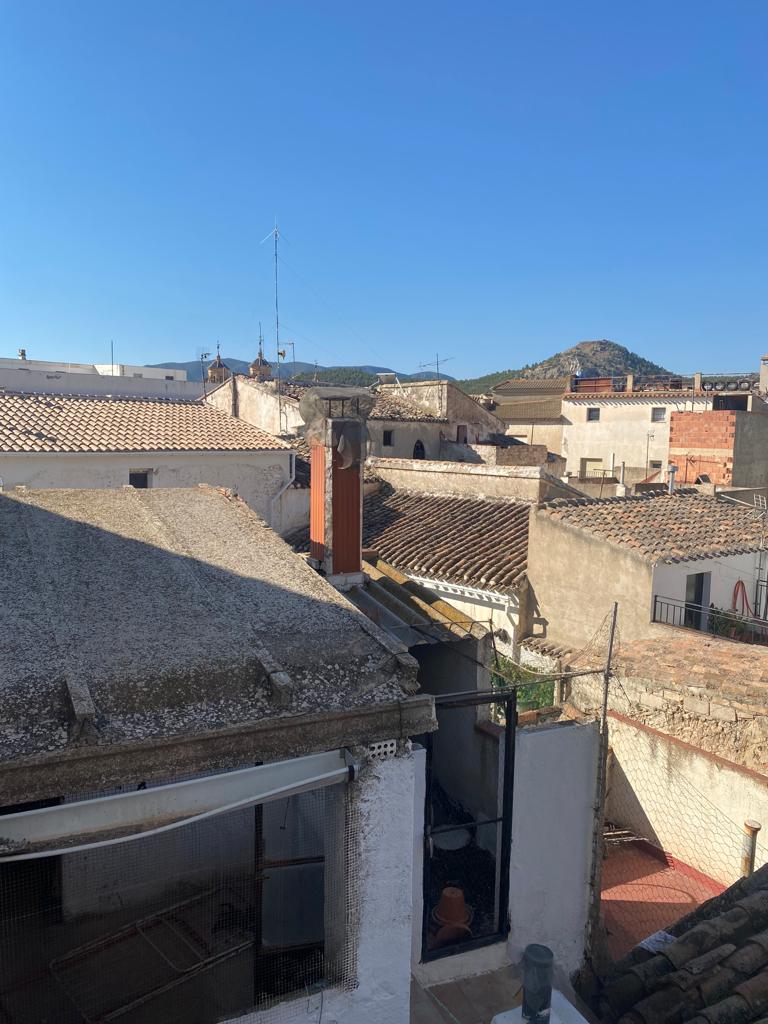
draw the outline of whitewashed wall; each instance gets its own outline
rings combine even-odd
[[[716,559],[704,559],[672,564],[661,564],[654,567],[652,585],[653,594],[661,597],[685,601],[686,593],[686,577],[691,574],[700,573],[711,573],[710,593],[707,603],[712,603],[718,608],[731,609],[734,587],[740,579],[745,583],[748,599],[753,604],[755,593],[755,578],[757,573],[758,559],[757,552],[738,555],[720,556]]]
[[[705,411],[711,404],[711,399],[701,396],[677,399],[663,398],[650,398],[609,397],[564,399],[562,410],[564,420],[561,453],[567,460],[567,472],[579,474],[581,459],[602,459],[604,469],[609,469],[613,455],[617,472],[622,460],[628,468],[646,469],[646,451],[648,461],[661,461],[665,467],[669,450],[669,427],[672,411]],[[664,422],[653,422],[651,409],[655,407],[665,407],[666,415]],[[587,410],[591,407],[600,408],[600,420],[587,421]],[[648,440],[649,432],[653,434],[653,439]]]
[[[610,715],[609,735],[612,755],[606,812],[608,819],[632,830],[667,853],[725,885],[729,885],[739,878],[743,822],[754,817],[768,829],[768,778],[637,723],[628,722]],[[760,844],[758,865],[768,861],[768,850]]]
[[[592,843],[599,744],[598,723],[565,722],[517,730],[510,891],[510,921],[509,952],[511,961],[518,961],[527,943],[543,943],[553,949],[557,965],[569,975],[583,962],[585,934],[590,897],[589,882],[592,860]]]
[[[276,516],[272,501],[289,478],[290,451],[279,450],[262,452],[195,452],[59,454],[0,455],[0,477],[5,490],[20,484],[35,488],[116,488],[128,484],[130,471],[152,469],[152,487],[188,487],[203,483],[235,489],[239,495],[270,524]]]

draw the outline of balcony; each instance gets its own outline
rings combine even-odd
[[[768,620],[743,615],[734,610],[726,610],[656,595],[654,599],[652,622],[703,632],[739,642],[768,646]]]

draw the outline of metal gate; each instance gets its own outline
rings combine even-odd
[[[422,959],[431,960],[504,940],[509,931],[509,889],[516,720],[516,690],[461,693],[435,697],[439,729],[424,738],[427,753],[424,850]]]

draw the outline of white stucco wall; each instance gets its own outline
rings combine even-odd
[[[743,823],[748,818],[755,818],[768,829],[768,778],[637,723],[611,716],[609,720],[609,736],[612,755],[609,775],[606,814],[608,819],[628,828],[674,857],[725,885],[730,885],[739,878]],[[761,843],[758,848],[757,866],[768,861],[768,849]]]
[[[368,420],[367,425],[369,436],[368,451],[370,455],[392,458],[412,459],[415,444],[419,439],[424,446],[426,459],[440,459],[440,435],[448,429],[448,424],[416,421],[398,421]],[[384,447],[383,434],[385,430],[391,430],[394,445]]]
[[[277,389],[270,385],[256,385],[243,378],[236,378],[237,394],[237,417],[274,434],[297,434],[304,424],[296,401],[278,393]],[[229,383],[209,397],[208,402],[231,413],[231,387]]]
[[[669,425],[672,411],[705,411],[711,404],[711,399],[703,396],[672,399],[667,397],[651,398],[567,398],[562,402],[563,428],[561,453],[567,460],[566,470],[570,473],[579,475],[582,459],[602,459],[602,469],[609,469],[613,458],[617,474],[621,463],[625,463],[627,470],[642,470],[631,475],[638,479],[645,475],[646,449],[648,444],[648,461],[660,461],[663,467],[667,465],[669,445]],[[655,407],[665,407],[666,417],[664,422],[652,422],[651,411]],[[600,408],[600,419],[595,422],[587,421],[587,408]],[[649,432],[655,436],[648,442]]]
[[[235,1024],[277,1024],[282,1020],[318,1020],[322,1006],[323,1024],[410,1024],[410,983],[412,927],[414,827],[414,803],[418,772],[423,776],[423,756],[412,754],[368,765],[358,782],[361,844],[359,858],[359,922],[357,934],[357,987],[350,991],[332,989],[316,994],[285,1004],[283,1012],[279,1008],[238,1017]],[[423,822],[423,791],[422,787],[421,810]]]
[[[653,568],[652,587],[653,595],[685,602],[686,592],[686,579],[688,575],[699,573],[711,573],[709,598],[705,602],[721,609],[731,609],[734,587],[740,579],[744,582],[750,604],[754,603],[758,558],[757,552],[738,555],[720,556],[716,559],[704,559],[672,564],[659,564]]]
[[[565,722],[517,730],[510,886],[510,921],[509,952],[511,961],[518,961],[527,943],[544,943],[554,951],[556,964],[570,975],[582,964],[590,895],[589,885],[599,744],[598,723]]]
[[[235,489],[240,496],[270,524],[280,513],[273,508],[273,499],[288,479],[291,451],[278,450],[250,452],[215,452],[107,453],[39,455],[0,455],[0,478],[5,489],[20,485],[36,488],[115,488],[128,484],[130,471],[152,470],[151,487],[188,487],[203,483]]]

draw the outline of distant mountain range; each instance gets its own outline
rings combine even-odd
[[[295,376],[300,379],[313,380],[316,373],[318,381],[325,383],[367,386],[375,381],[377,372],[395,372],[401,381],[429,380],[436,379],[438,375],[430,370],[415,374],[404,374],[387,367],[367,365],[328,367],[306,362],[288,360],[279,366],[272,365],[273,376],[285,379]],[[194,381],[202,380],[200,359],[184,362],[166,362],[158,364],[147,364],[158,368],[186,370],[188,379]],[[221,357],[233,373],[247,373],[251,361],[228,357]],[[453,379],[442,373],[441,379]],[[210,361],[210,357],[205,363],[206,369]]]
[[[546,378],[565,377],[575,374],[583,376],[619,376],[627,373],[644,374],[667,374],[671,372],[616,343],[604,339],[582,342],[537,363],[529,364],[517,369],[508,369],[478,377],[454,381],[466,393],[485,393],[504,380],[511,378]],[[289,360],[272,367],[273,375],[286,379],[294,375],[299,379],[314,380],[325,383],[367,386],[375,381],[377,372],[395,372],[401,381],[434,380],[438,375],[430,370],[415,374],[404,374],[387,367],[362,365],[327,367],[299,361],[294,364]],[[188,380],[201,380],[201,364],[198,359],[186,362],[167,362],[151,365],[162,368],[187,370]],[[222,358],[233,372],[247,374],[250,361],[229,357]],[[455,380],[447,375],[441,374],[442,379]]]
[[[669,370],[644,358],[616,343],[604,339],[582,342],[535,364],[528,364],[518,369],[509,369],[474,378],[458,380],[457,385],[467,392],[474,394],[485,393],[503,381],[512,378],[527,378],[548,379],[573,375],[602,377],[617,376],[629,373],[640,374],[670,374]]]

